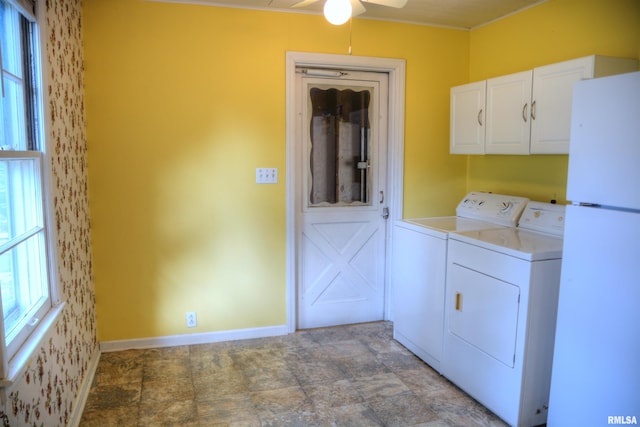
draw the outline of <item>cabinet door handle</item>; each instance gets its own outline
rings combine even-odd
[[[527,123],[527,117],[526,112],[528,104],[529,103],[525,103],[522,110],[522,117],[525,123],[526,121]]]
[[[458,292],[456,294],[455,308],[457,311],[461,311],[462,307],[462,294]]]
[[[480,126],[484,125],[483,124],[482,121],[482,117],[483,109],[480,109],[477,117],[477,120]]]
[[[536,118],[535,107],[536,109],[536,102],[538,102],[534,100],[532,103],[531,108],[531,116],[532,120],[535,120]]]

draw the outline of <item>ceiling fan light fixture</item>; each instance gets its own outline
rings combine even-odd
[[[324,16],[331,24],[336,25],[341,25],[347,22],[350,18],[352,14],[352,7],[349,0],[326,0],[324,7]]]

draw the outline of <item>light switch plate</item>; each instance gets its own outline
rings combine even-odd
[[[277,184],[278,180],[278,168],[256,168],[256,183],[261,184]]]

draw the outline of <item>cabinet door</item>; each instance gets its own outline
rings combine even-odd
[[[455,154],[483,154],[485,142],[485,105],[486,81],[481,81],[451,88],[450,97],[451,102],[450,111],[450,153]]]
[[[592,56],[536,68],[533,72],[533,90],[531,110],[531,154],[569,154],[569,144],[573,86],[579,80],[593,77],[594,60]]]
[[[487,107],[485,153],[490,154],[529,154],[530,128],[530,108],[532,77],[532,70],[499,77],[487,80]]]

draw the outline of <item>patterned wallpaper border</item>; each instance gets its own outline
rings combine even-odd
[[[90,369],[92,358],[98,350],[92,270],[87,175],[84,97],[84,76],[82,29],[82,0],[38,0],[45,1],[47,81],[45,95],[48,99],[50,129],[49,142],[53,175],[53,198],[57,236],[59,284],[66,306],[54,329],[35,355],[24,375],[10,390],[8,398],[0,410],[0,420],[4,426],[65,426],[69,424],[83,382]]]

